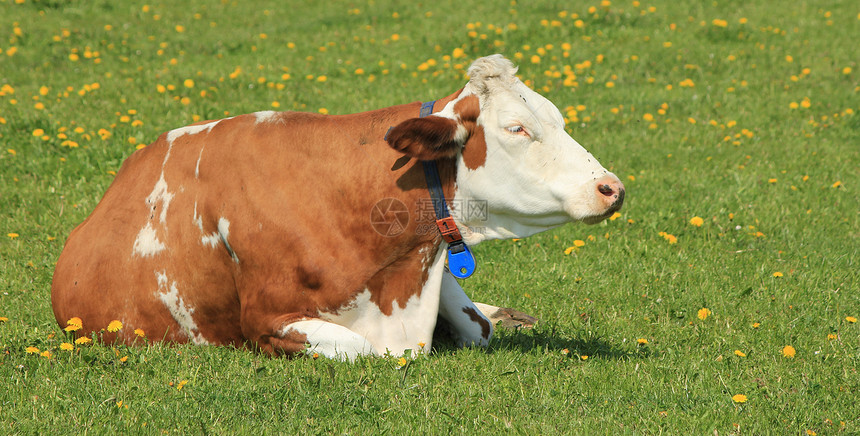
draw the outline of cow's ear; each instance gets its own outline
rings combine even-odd
[[[455,156],[468,138],[469,134],[468,129],[454,120],[437,116],[429,116],[422,118],[413,118],[405,121],[392,128],[386,136],[386,140],[392,148],[417,159],[426,161]]]

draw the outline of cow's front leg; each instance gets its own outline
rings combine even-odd
[[[259,344],[265,349],[271,347],[270,352],[303,353],[310,355],[316,354],[333,359],[352,361],[360,355],[372,355],[376,354],[372,345],[363,337],[345,327],[318,319],[302,319],[297,321],[286,323],[276,330],[275,335],[264,339],[264,343]]]
[[[446,269],[443,275],[441,285],[441,296],[439,310],[439,315],[450,324],[454,338],[458,346],[464,347],[472,345],[487,346],[492,335],[494,327],[492,323],[469,298],[452,274]]]

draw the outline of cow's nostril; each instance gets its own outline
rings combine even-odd
[[[613,189],[610,185],[606,184],[603,184],[598,186],[598,191],[605,196],[610,196],[614,194],[615,193]]]

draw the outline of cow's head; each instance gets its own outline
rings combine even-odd
[[[476,60],[468,70],[470,80],[458,97],[432,116],[410,119],[396,126],[388,135],[389,145],[420,160],[432,160],[455,156],[458,164],[454,206],[462,209],[452,211],[467,242],[473,244],[485,239],[524,237],[572,221],[597,223],[620,209],[624,199],[624,186],[616,176],[607,170],[587,151],[565,132],[563,116],[552,103],[523,84],[515,75],[516,69],[512,63],[498,54]]]

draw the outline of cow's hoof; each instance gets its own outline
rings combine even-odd
[[[523,312],[508,308],[498,307],[480,303],[475,303],[476,307],[495,325],[506,329],[531,328],[540,320]]]

